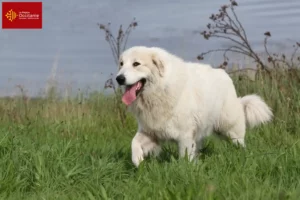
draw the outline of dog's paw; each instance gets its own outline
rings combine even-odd
[[[138,167],[143,160],[144,160],[143,156],[132,155],[134,156],[132,156],[132,161],[136,168],[137,167]]]

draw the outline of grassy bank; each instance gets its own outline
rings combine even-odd
[[[247,80],[235,80],[239,95],[254,93],[260,94],[273,109],[275,117],[272,123],[252,129],[247,131],[246,143],[248,147],[244,150],[237,148],[231,144],[213,137],[208,139],[201,158],[195,163],[190,163],[183,159],[178,159],[177,147],[172,143],[164,145],[164,150],[159,158],[149,158],[136,170],[131,163],[130,142],[136,130],[136,123],[131,115],[127,118],[125,129],[121,124],[112,98],[97,94],[85,99],[75,99],[64,101],[53,101],[49,99],[30,99],[24,98],[0,99],[0,199],[7,199],[171,199],[297,199],[300,195],[300,95],[299,91],[300,85],[295,79],[288,78],[272,80],[264,78],[255,82]]]

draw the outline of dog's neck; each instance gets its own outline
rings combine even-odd
[[[176,98],[176,94],[172,93],[169,86],[162,88],[155,88],[155,90],[148,90],[141,93],[134,103],[129,106],[129,111],[133,113],[140,121],[143,124],[149,126],[155,130],[158,130],[166,124],[166,122],[174,116],[174,112],[176,108],[178,99]]]
[[[158,105],[163,105],[166,100],[168,100],[167,96],[168,97],[171,95],[170,92],[167,87],[150,87],[152,88],[148,88],[141,93],[136,100],[130,107],[132,107],[135,111],[135,109],[139,109],[144,111],[148,110],[151,111],[155,107]]]

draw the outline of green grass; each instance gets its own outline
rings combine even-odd
[[[137,170],[131,163],[131,155],[130,144],[136,130],[136,123],[133,117],[129,115],[124,129],[118,117],[112,98],[97,94],[85,99],[74,99],[66,101],[54,101],[38,99],[29,100],[20,98],[0,100],[0,199],[171,199],[250,199],[299,199],[300,193],[300,96],[299,92],[300,84],[294,79],[287,78],[278,80],[261,79],[255,82],[244,80],[235,80],[239,96],[254,92],[262,96],[273,109],[275,116],[273,122],[247,131],[246,141],[247,149],[238,148],[226,141],[211,137],[206,141],[206,147],[201,157],[194,162],[189,162],[185,159],[179,159],[176,145],[169,143],[165,145],[162,154],[157,158],[147,158]]]

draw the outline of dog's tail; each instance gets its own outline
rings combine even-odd
[[[272,120],[273,114],[270,108],[264,101],[260,96],[253,94],[249,95],[247,95],[241,98],[240,99],[243,106],[246,119],[246,124],[251,128],[260,124],[263,124],[268,122]]]

